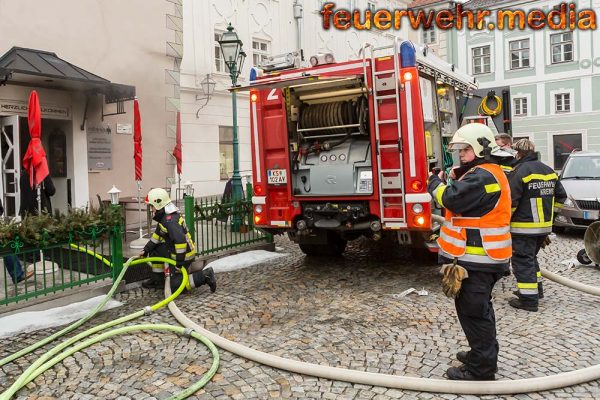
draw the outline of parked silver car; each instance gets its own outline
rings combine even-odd
[[[600,152],[575,152],[570,154],[565,163],[559,178],[568,195],[568,197],[562,209],[555,208],[554,231],[561,231],[567,228],[586,228],[593,222],[600,219]]]

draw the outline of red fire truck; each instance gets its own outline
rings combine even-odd
[[[396,39],[392,45],[376,48],[367,44],[361,51],[362,59],[337,63],[330,54],[311,57],[311,68],[279,69],[255,78],[245,89],[250,91],[250,122],[254,193],[253,200],[255,226],[274,233],[286,233],[309,255],[341,254],[348,242],[362,235],[378,240],[384,235],[393,235],[402,244],[437,249],[430,237],[439,227],[440,210],[436,210],[426,189],[427,173],[434,168],[446,169],[452,165],[452,155],[446,151],[446,146],[459,124],[461,109],[469,94],[477,88],[474,78],[461,74],[423,47],[417,49],[413,43]]]

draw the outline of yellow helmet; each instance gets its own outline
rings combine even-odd
[[[171,203],[170,197],[166,190],[161,188],[154,188],[149,191],[146,197],[145,202],[153,206],[156,210],[160,210],[164,208],[167,204]]]
[[[492,154],[498,151],[499,147],[495,141],[495,137],[491,129],[486,125],[478,123],[470,123],[466,124],[456,131],[449,145],[449,149],[454,150],[459,150],[471,145],[477,158],[483,158],[484,143],[487,141],[487,145],[491,150]]]

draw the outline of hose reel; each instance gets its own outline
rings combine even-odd
[[[341,101],[325,103],[305,105],[302,109],[299,119],[299,129],[314,129],[314,132],[330,134],[347,134],[358,131],[366,135],[368,131],[368,101],[365,96],[361,96],[355,101]],[[349,127],[346,125],[357,125],[358,123],[359,127]]]

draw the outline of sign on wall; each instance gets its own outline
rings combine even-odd
[[[15,115],[28,116],[28,103],[23,101],[11,100],[6,100],[0,99],[0,115]],[[42,118],[67,119],[71,119],[71,115],[69,107],[41,104],[41,110]]]
[[[120,134],[131,134],[133,133],[132,124],[123,124],[117,123],[117,133]]]
[[[86,127],[87,139],[88,161],[88,170],[108,170],[112,169],[112,136],[110,127],[106,124],[98,123],[88,123]]]

